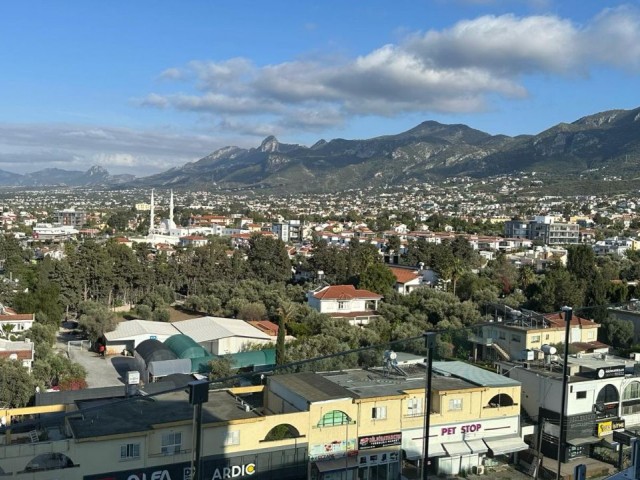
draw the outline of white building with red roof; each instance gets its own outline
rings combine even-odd
[[[352,285],[333,285],[331,286],[324,286],[307,293],[308,304],[312,308],[333,318],[340,318],[347,319],[351,325],[366,325],[374,318],[378,317],[377,310],[378,304],[383,296],[371,291],[362,289],[357,289]]]
[[[3,309],[4,313],[0,314],[0,331],[6,331],[14,334],[23,332],[30,329],[35,321],[35,314],[9,314],[6,312],[10,309]],[[12,327],[7,326],[12,325]],[[11,328],[11,330],[6,329]]]

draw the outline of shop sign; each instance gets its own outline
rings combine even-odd
[[[624,430],[625,426],[625,420],[623,419],[619,419],[621,420],[613,420],[612,423],[612,430],[615,431],[619,431]]]
[[[625,376],[625,365],[619,365],[617,366],[613,366],[598,368],[596,371],[596,376],[601,379],[617,377],[621,377]]]
[[[312,445],[309,448],[309,456],[312,461],[319,460],[326,460],[340,458],[344,457],[347,452],[356,449],[356,439],[349,439],[347,440],[337,440],[329,443]]]
[[[633,437],[625,432],[614,431],[613,434],[613,441],[618,443],[622,445],[630,446],[631,444],[631,440]]]
[[[609,434],[613,431],[612,426],[612,421],[604,421],[606,422],[601,422],[597,424],[597,436],[600,437],[605,436]]]
[[[402,441],[402,435],[401,431],[396,433],[384,434],[358,437],[358,446],[359,450],[364,450],[376,448],[380,447],[393,446],[401,445]]]
[[[214,471],[211,480],[217,480],[234,478],[248,476],[255,474],[255,464],[250,463],[248,464],[239,466],[237,465],[228,467],[218,468]]]
[[[83,476],[84,480],[191,480],[191,471],[189,463],[182,462],[178,464],[156,467],[109,473],[107,474]],[[240,465],[224,466],[218,467],[219,461],[211,462],[205,460],[202,472],[200,476],[205,480],[216,480],[248,478],[256,473],[256,464],[250,463]]]
[[[457,433],[464,434],[477,432],[481,430],[483,424],[477,423],[471,423],[473,424],[468,424],[460,426],[456,426],[444,427],[441,428],[441,436],[450,435],[454,435]]]

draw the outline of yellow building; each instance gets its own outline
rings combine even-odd
[[[483,326],[478,336],[474,338],[474,356],[486,360],[537,360],[543,358],[542,346],[564,343],[565,335],[565,323],[563,314],[537,314],[532,312],[515,316],[508,312],[500,320]],[[598,342],[598,334],[599,324],[593,321],[573,315],[571,320],[570,337],[570,343],[585,351],[608,351],[608,346]]]
[[[203,409],[201,478],[211,480],[228,478],[245,479],[315,479],[319,480],[352,479],[397,479],[404,465],[409,467],[423,456],[425,369],[416,363],[384,368],[326,373],[297,373],[268,377],[266,386],[249,387],[211,391]],[[184,390],[174,390],[170,393],[124,398],[77,401],[72,413],[53,413],[58,417],[40,419],[15,425],[0,447],[0,476],[22,480],[188,480],[194,451],[193,428],[193,409]],[[461,362],[434,362],[431,425],[429,432],[429,455],[433,472],[457,474],[464,470],[477,471],[486,464],[528,447],[521,440],[520,417],[520,384],[513,380]],[[48,407],[53,411],[64,412],[66,408]]]

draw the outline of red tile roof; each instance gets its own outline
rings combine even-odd
[[[0,350],[0,358],[10,358],[11,355],[14,354],[16,355],[18,360],[32,360],[32,350]]]
[[[545,314],[544,317],[546,319],[550,322],[552,328],[564,328],[565,324],[564,313],[554,313],[552,314]],[[598,327],[599,324],[591,320],[580,317],[573,315],[571,321],[571,326],[579,326],[583,328],[587,327]]]
[[[279,326],[271,321],[265,320],[259,321],[249,321],[248,323],[271,336],[277,336],[278,334]]]
[[[403,284],[419,278],[419,272],[416,270],[406,268],[396,267],[390,266],[389,268],[396,278],[396,281]]]
[[[383,296],[370,291],[362,289],[357,289],[352,285],[336,285],[332,286],[329,286],[318,292],[314,293],[314,298],[325,300],[335,299],[335,300],[360,298],[369,299],[381,299]]]
[[[4,315],[0,315],[0,322],[5,322],[26,321],[34,321],[35,319],[35,315],[33,314],[2,314]]]

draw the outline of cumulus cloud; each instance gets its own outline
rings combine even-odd
[[[142,176],[151,174],[201,158],[218,148],[227,145],[227,140],[205,135],[183,135],[167,131],[140,131],[122,128],[104,127],[88,127],[76,125],[46,125],[0,124],[0,169],[21,173],[33,171],[52,166],[68,169],[85,170],[96,164],[104,166],[111,173],[129,173]]]
[[[494,98],[519,99],[528,96],[524,81],[528,75],[584,76],[597,66],[640,70],[640,13],[632,6],[604,10],[584,25],[553,15],[488,15],[461,21],[448,28],[408,34],[396,44],[385,45],[357,57],[328,62],[323,59],[305,59],[260,66],[245,58],[233,58],[222,61],[193,61],[181,67],[167,69],[162,75],[188,80],[187,90],[166,94],[152,93],[137,101],[140,105],[210,114],[223,126],[246,125],[245,131],[263,131],[266,124],[273,125],[272,131],[285,126],[290,131],[311,131],[343,124],[350,116],[365,115],[395,116],[410,112],[429,113],[452,113],[482,111],[490,107]]]

